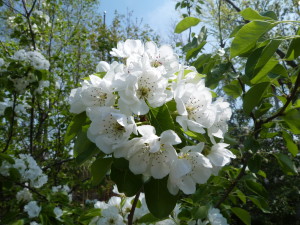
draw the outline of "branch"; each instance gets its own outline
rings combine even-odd
[[[236,6],[232,1],[228,0],[223,0],[232,6],[237,12],[240,12],[242,10]]]
[[[13,97],[14,97],[13,101],[12,114],[10,125],[8,138],[6,142],[6,145],[2,152],[3,152],[3,153],[7,151],[11,140],[13,135],[13,130],[15,118],[15,113],[16,101],[17,97],[16,99],[16,93],[14,93]]]
[[[29,12],[28,9],[27,9],[25,0],[22,0],[23,7],[25,11],[26,15],[27,22],[28,24],[31,37],[31,39],[33,46],[34,50],[36,50],[35,35],[33,31],[30,19],[30,16],[35,5],[37,0],[35,0]]]
[[[57,165],[60,165],[66,162],[68,162],[74,160],[74,158],[68,158],[70,159],[61,160],[63,161],[56,162],[47,166],[42,169],[44,171],[48,170],[47,169]]]
[[[296,80],[295,85],[292,90],[290,95],[287,98],[287,100],[283,107],[276,113],[272,116],[268,118],[267,119],[262,121],[262,123],[266,123],[271,121],[276,118],[284,114],[285,109],[287,108],[290,103],[295,97],[297,93],[297,91],[300,85],[300,72],[299,72]]]
[[[14,8],[9,4],[4,1],[2,1],[2,3],[13,11],[14,11],[20,14],[25,17],[27,16],[18,10]]]
[[[130,214],[128,216],[128,225],[132,225],[133,224],[133,220],[134,212],[138,202],[140,194],[143,188],[143,185],[136,195],[132,204],[131,211],[130,209]]]

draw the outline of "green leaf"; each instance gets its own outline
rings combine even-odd
[[[260,146],[259,142],[255,139],[254,138],[253,136],[248,136],[245,141],[244,144],[245,151],[249,151],[250,150],[255,153],[257,152],[257,151],[260,147]]]
[[[209,210],[209,206],[202,206],[198,207],[195,207],[192,211],[192,215],[194,219],[200,219],[202,220],[208,217],[207,216]]]
[[[97,185],[100,184],[104,177],[111,167],[111,165],[113,162],[113,158],[97,158],[99,159],[95,160],[91,166],[92,179],[92,183],[93,185]]]
[[[278,64],[269,72],[268,76],[271,78],[276,78],[280,76],[284,77],[288,77],[288,73],[285,67],[280,64]]]
[[[138,220],[138,224],[143,224],[141,223],[149,224],[149,223],[153,224],[162,220],[162,219],[156,218],[155,216],[154,216],[150,213],[147,214],[143,216],[139,219]],[[163,219],[165,219],[169,218],[168,217],[164,218]]]
[[[225,85],[223,88],[224,92],[228,95],[234,97],[232,98],[236,98],[240,96],[241,96],[242,92],[242,90],[239,84],[237,83],[238,84],[233,84]],[[237,82],[239,81],[235,80],[233,81],[237,81]]]
[[[257,155],[255,155],[249,160],[248,165],[250,171],[254,173],[257,173],[260,169],[262,161],[262,157],[256,154]]]
[[[295,165],[291,159],[286,155],[281,153],[277,153],[279,154],[274,154],[282,170],[288,175],[297,175],[298,173],[297,169]]]
[[[86,113],[85,111],[81,113],[74,116],[68,127],[64,138],[65,144],[69,143],[81,130],[81,128],[85,123],[86,125],[87,117]]]
[[[249,21],[256,20],[272,20],[274,19],[266,16],[264,16],[260,15],[257,11],[250,8],[245,8],[247,9],[242,10],[240,13],[245,20],[251,20]]]
[[[249,91],[244,95],[243,102],[243,108],[246,115],[250,115],[250,114],[255,107],[258,106],[263,98],[264,95],[270,85],[270,83],[268,82],[264,82],[255,85],[249,89]]]
[[[157,108],[150,108],[148,115],[148,118],[152,126],[154,126],[156,130],[156,134],[159,136],[162,132],[170,129],[171,130],[175,130],[175,127],[174,122],[171,116],[167,105],[166,104],[162,106]]]
[[[232,58],[243,54],[254,48],[259,38],[275,26],[276,25],[269,22],[261,21],[253,21],[243,26],[237,33],[232,43],[230,51],[231,57]]]
[[[22,219],[20,220],[19,220],[10,224],[11,225],[23,225],[24,224],[24,220]]]
[[[270,213],[270,211],[269,207],[267,203],[264,199],[264,198],[257,196],[249,196],[246,198],[249,198],[262,212],[266,213]]]
[[[261,55],[258,60],[257,64],[255,66],[254,72],[255,74],[263,68],[265,64],[269,61],[274,54],[278,48],[282,41],[283,40],[271,40],[268,45],[264,48]]]
[[[122,158],[118,158],[120,159],[115,159],[114,162],[111,167],[111,175],[110,173],[111,178],[116,184],[118,188],[119,192],[123,192],[128,197],[134,196],[141,188],[143,184],[143,180],[142,175],[136,175],[132,173],[129,169],[129,165],[128,161]]]
[[[93,218],[97,216],[101,215],[101,209],[97,208],[94,208],[90,209],[86,212],[85,213],[81,213],[80,217],[79,218],[79,222],[81,222],[81,224],[89,224],[89,223],[92,219]]]
[[[247,225],[251,225],[251,217],[248,211],[245,210],[241,208],[235,207],[233,208],[231,208],[231,210],[243,223]]]
[[[15,162],[15,161],[11,156],[4,153],[0,153],[0,159],[4,160],[10,163],[10,164],[14,164]]]
[[[291,42],[288,49],[286,56],[285,56],[287,60],[293,60],[300,56],[300,47],[299,49],[300,43],[300,38],[293,38]],[[296,34],[296,35],[300,35],[300,30],[299,28]]]
[[[176,25],[175,30],[174,32],[176,33],[180,33],[193,26],[196,26],[200,21],[200,19],[193,17],[187,17],[182,20]]]
[[[266,75],[275,68],[278,63],[278,60],[276,58],[272,58],[264,65],[258,73],[254,75],[254,77],[251,81],[252,84],[255,84],[263,82],[268,81],[271,79],[267,76]]]
[[[77,137],[74,148],[74,157],[76,158],[76,162],[80,165],[86,161],[92,158],[95,154],[100,153],[100,151],[96,145],[90,141],[87,137],[87,130],[88,126],[84,126],[82,131],[80,131]]]
[[[230,70],[231,64],[232,63],[222,63],[217,66],[210,72],[208,72],[205,82],[205,85],[210,88],[213,89],[219,84],[220,80],[222,80],[224,76],[222,75],[225,73]]]
[[[268,17],[274,20],[278,20],[276,13],[272,11],[264,11],[266,12],[262,12],[259,14],[265,17]]]
[[[237,195],[241,201],[245,204],[246,202],[246,198],[245,194],[238,189],[236,191]]]
[[[175,195],[170,194],[167,188],[167,177],[166,177],[162,179],[157,179],[151,178],[150,181],[145,184],[144,188],[145,192],[145,196],[146,202],[150,212],[156,217],[159,218],[163,218],[168,216],[172,211],[175,207],[177,202],[178,196],[173,196]]]
[[[290,110],[282,117],[283,119],[287,124],[291,131],[295,134],[300,134],[300,111],[296,109],[291,109],[293,110]]]
[[[262,197],[266,198],[268,197],[268,193],[264,187],[259,183],[256,182],[252,180],[246,180],[245,182],[247,189],[256,194]]]
[[[298,147],[293,141],[293,140],[292,136],[287,133],[288,132],[283,131],[282,134],[283,137],[286,143],[286,145],[290,153],[295,157],[297,155],[298,151]]]
[[[189,50],[186,55],[186,60],[190,60],[192,58],[196,57],[201,50],[207,42],[205,41],[204,41],[201,43],[195,48]]]
[[[235,37],[235,36],[237,33],[244,25],[238,25],[240,26],[236,26],[232,32],[230,34],[229,38]]]

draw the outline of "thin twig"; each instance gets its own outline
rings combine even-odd
[[[132,225],[133,223],[133,218],[135,210],[136,207],[139,199],[140,194],[143,188],[143,185],[136,195],[132,204],[131,211],[130,209],[130,214],[128,216],[128,225]]]

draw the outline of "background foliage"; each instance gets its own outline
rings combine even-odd
[[[183,210],[179,216],[183,224],[191,218],[203,220],[206,216],[207,206],[212,205],[219,208],[230,224],[258,224],[299,224],[300,210],[300,182],[298,174],[299,162],[300,107],[299,94],[300,77],[299,66],[299,5],[297,1],[246,1],[214,0],[206,1],[184,0],[177,3],[176,7],[182,14],[182,19],[175,29],[175,33],[180,33],[187,29],[187,41],[176,44],[182,47],[181,56],[185,63],[194,66],[199,73],[206,75],[206,85],[231,102],[234,113],[230,122],[229,133],[225,141],[231,145],[231,149],[238,158],[203,185],[199,185],[196,194],[189,196],[180,195]],[[109,52],[120,40],[135,39],[160,41],[159,37],[148,27],[133,19],[132,14],[124,15],[116,14],[111,25],[105,24],[101,16],[95,16],[98,2],[93,0],[57,1],[4,1],[0,2],[1,19],[0,58],[4,58],[5,66],[0,68],[0,102],[12,102],[0,116],[0,163],[9,160],[10,156],[22,153],[31,154],[48,176],[48,183],[41,189],[30,189],[35,197],[44,205],[40,219],[43,224],[59,224],[52,212],[56,205],[64,206],[70,216],[63,218],[66,224],[87,224],[88,219],[95,215],[85,203],[85,199],[94,199],[107,200],[111,195],[112,181],[103,172],[101,177],[95,178],[95,160],[93,147],[84,142],[80,147],[80,134],[76,131],[86,120],[81,114],[72,120],[67,101],[71,89],[77,87],[82,78],[93,73],[99,60],[113,62]],[[23,211],[24,203],[17,202],[15,194],[26,185],[20,182],[18,176],[12,175],[8,178],[0,175],[0,213],[1,223],[7,224],[23,220],[28,223],[27,215]],[[46,70],[36,70],[31,67],[17,64],[11,58],[16,51],[21,49],[30,50],[39,50],[50,61],[50,68]],[[27,86],[22,92],[16,90],[11,79],[25,77],[31,73],[35,75],[36,81]],[[68,194],[73,194],[73,201],[69,203],[66,199],[67,194],[59,196],[50,192],[52,186],[68,184],[71,188]],[[111,179],[117,182],[118,177],[113,174],[125,172],[123,162],[112,166]],[[34,10],[40,10],[49,17],[49,23],[34,14]],[[138,191],[124,185],[123,191],[131,196]],[[204,25],[198,32],[192,33],[191,27],[197,24]],[[49,86],[41,87],[41,81],[49,81]],[[26,107],[21,110],[15,110],[20,103]],[[225,50],[224,55],[217,51],[221,48]],[[33,30],[34,23],[38,29]],[[40,87],[41,93],[36,92]]]

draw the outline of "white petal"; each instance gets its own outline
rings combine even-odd
[[[181,143],[181,139],[179,137],[175,132],[171,130],[166,130],[168,131],[165,131],[161,134],[160,139],[161,139],[161,143],[164,144],[175,145]]]
[[[196,122],[191,120],[187,120],[187,125],[189,129],[189,130],[199,133],[205,133],[205,130],[204,130],[202,125]]]
[[[172,168],[170,173],[170,177],[171,176],[177,179],[187,174],[191,171],[191,165],[188,160],[184,159],[178,159],[172,164]]]
[[[143,136],[147,137],[154,136],[156,132],[154,127],[150,125],[141,125],[143,126],[138,126],[137,128],[139,133]]]
[[[148,154],[144,154],[137,152],[134,156],[130,158],[129,163],[129,167],[131,171],[135,174],[141,174],[145,172],[147,168],[149,163],[149,159]]]
[[[182,179],[182,181],[178,183],[178,187],[186,194],[191,194],[195,193],[196,189],[196,184],[193,179],[189,176],[184,176]]]
[[[151,175],[156,179],[160,179],[164,177],[169,174],[170,170],[170,165],[164,161],[164,157],[162,156],[156,156],[156,157],[152,159],[152,165],[150,171],[151,171]],[[155,154],[154,152],[153,154]]]

